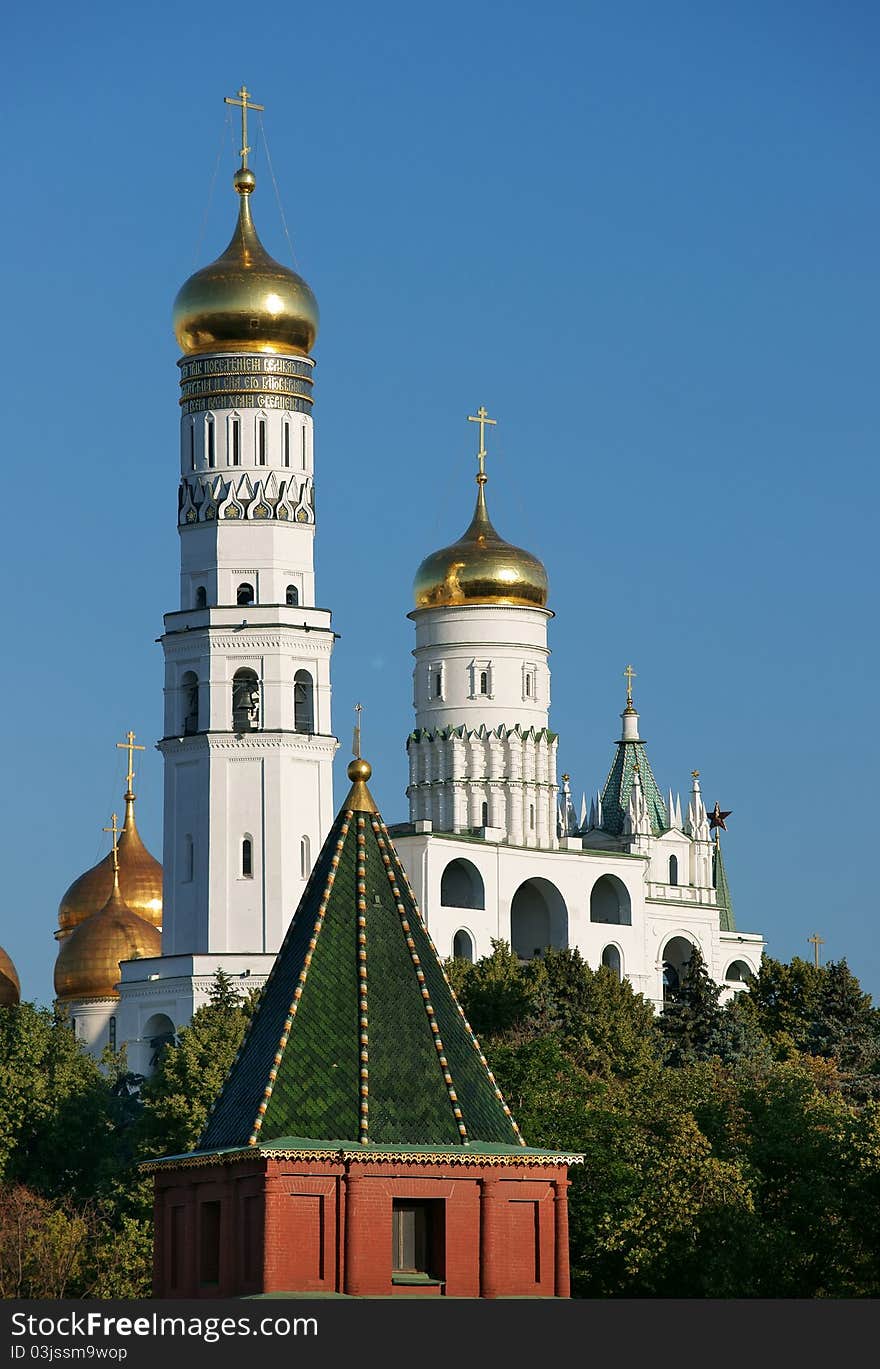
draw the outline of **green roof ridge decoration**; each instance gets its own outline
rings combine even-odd
[[[713,857],[713,882],[716,892],[719,915],[719,927],[722,932],[736,932],[736,927],[730,890],[721,850],[721,846],[716,834]]]
[[[549,728],[541,728],[537,729],[532,726],[523,727],[518,723],[511,727],[503,723],[489,730],[484,723],[476,728],[471,728],[464,724],[455,725],[449,724],[441,728],[416,728],[409,735],[406,741],[435,740],[446,740],[456,737],[466,740],[475,737],[485,738],[496,736],[505,739],[508,735],[551,742],[558,739],[558,734]]]
[[[198,1151],[270,1144],[285,1136],[349,1143],[354,1136],[362,1146],[464,1146],[483,1143],[523,1149],[525,1143],[456,997],[420,913],[404,869],[365,783],[371,772],[368,763],[357,759],[348,767],[353,786],[328,835],[260,997],[240,1049],[206,1123]]]
[[[669,829],[670,825],[665,804],[659,790],[648,759],[644,742],[640,739],[622,739],[617,742],[617,750],[601,794],[602,810],[602,829],[610,835],[619,836],[623,833],[632,789],[634,768],[638,765],[642,790],[647,804],[653,834],[656,836]]]

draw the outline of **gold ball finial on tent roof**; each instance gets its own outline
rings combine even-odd
[[[372,774],[372,767],[369,762],[361,758],[356,758],[350,762],[347,768],[347,773],[348,777],[353,783],[359,781],[365,782],[369,780]]]

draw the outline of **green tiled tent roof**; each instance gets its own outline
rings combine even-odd
[[[641,740],[620,740],[617,744],[617,750],[601,795],[602,807],[602,830],[617,837],[623,833],[633,781],[634,765],[638,763],[642,790],[647,803],[654,835],[658,835],[670,827],[665,805],[651,770],[644,744]]]
[[[198,1150],[267,1143],[290,1136],[385,1145],[463,1145],[480,1142],[522,1147],[524,1143],[451,988],[426,929],[393,844],[362,779],[357,779],[325,842],[270,975],[241,1048],[206,1125]]]
[[[716,890],[717,900],[719,911],[719,920],[720,930],[724,932],[736,932],[736,927],[731,896],[721,850],[720,842],[716,841],[714,846],[713,865],[713,884]]]

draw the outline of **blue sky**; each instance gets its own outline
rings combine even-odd
[[[177,607],[177,355],[169,314],[179,283],[226,246],[236,211],[230,181],[238,138],[222,99],[245,82],[260,103],[295,259],[321,303],[316,400],[318,603],[333,610],[337,641],[333,672],[339,798],[358,698],[376,797],[388,822],[405,817],[405,738],[411,723],[411,578],[422,556],[464,530],[473,502],[473,428],[464,418],[483,402],[495,418],[488,492],[495,526],[545,560],[551,581],[552,721],[577,796],[603,783],[618,733],[625,663],[633,661],[642,727],[659,785],[684,791],[696,766],[708,801],[732,810],[725,853],[740,928],[763,931],[774,956],[809,955],[814,930],[880,1000],[877,875],[876,611],[878,184],[880,12],[868,3],[481,3],[279,6],[50,4],[17,8],[5,22],[6,211],[1,225],[4,271],[6,679],[0,940],[19,965],[25,996],[51,999],[57,904],[69,882],[107,849],[102,827],[120,805],[125,763],[113,746],[131,726],[148,744],[137,785],[141,834],[161,857],[161,614]],[[257,141],[255,219],[268,250],[290,261],[263,145]]]

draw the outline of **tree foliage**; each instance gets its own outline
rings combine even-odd
[[[591,969],[577,951],[552,951],[523,964],[504,942],[474,965],[450,960],[446,969],[527,1143],[585,1157],[570,1170],[570,1246],[573,1292],[581,1297],[880,1297],[880,1028],[877,1011],[844,961],[818,968],[799,959],[786,964],[765,957],[752,989],[725,1003],[697,953],[662,1014],[607,968]],[[208,1003],[163,1051],[150,1080],[131,1075],[123,1054],[92,1060],[76,1040],[65,1017],[28,1004],[0,1010],[0,1295],[8,1297],[140,1297],[150,1291],[152,1185],[137,1169],[138,1160],[193,1149],[250,1020],[253,1003],[220,973]]]

